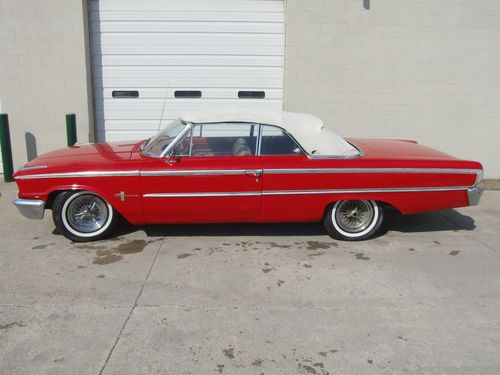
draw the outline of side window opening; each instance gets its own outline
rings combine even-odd
[[[277,127],[268,125],[264,125],[262,128],[262,133],[261,142],[260,155],[303,155],[304,153],[297,143],[287,134],[281,129]]]
[[[218,123],[216,124],[202,124],[194,126],[191,148],[191,156],[251,156],[256,155],[257,140],[258,134],[258,124],[236,123]]]

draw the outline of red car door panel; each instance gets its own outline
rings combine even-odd
[[[181,157],[171,164],[164,159],[148,159],[144,165],[141,174],[141,181],[145,219],[147,223],[160,223],[217,222],[230,221],[234,222],[255,221],[260,214],[262,182],[262,168],[259,157],[252,156],[209,156],[205,157]]]

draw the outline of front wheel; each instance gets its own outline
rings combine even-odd
[[[98,240],[107,237],[112,231],[118,217],[109,203],[99,196],[89,191],[67,191],[59,194],[54,201],[52,209],[53,213],[53,219],[57,229],[66,237],[76,242],[84,242]]]
[[[372,200],[347,200],[336,202],[328,209],[324,220],[324,224],[327,232],[330,236],[336,239],[353,241],[356,240],[364,240],[372,237],[376,234],[383,222],[383,210],[377,202]]]

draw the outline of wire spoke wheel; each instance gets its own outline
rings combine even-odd
[[[88,233],[96,232],[104,226],[109,215],[107,207],[103,200],[96,196],[88,194],[90,195],[83,195],[79,196],[73,200],[71,202],[67,208],[66,215],[69,225],[79,232]]]
[[[336,239],[347,240],[362,240],[370,238],[374,236],[381,226],[383,219],[383,210],[376,201],[370,200],[346,200],[335,202],[329,209],[325,216],[324,222],[326,230],[330,236]]]
[[[105,238],[112,232],[117,223],[117,216],[111,204],[103,198],[95,193],[88,191],[65,191],[58,194],[54,201],[52,208],[54,222],[59,232],[68,238],[76,242],[81,242],[92,241]]]
[[[338,225],[345,231],[351,233],[359,233],[366,229],[373,220],[374,214],[374,210],[371,204],[365,200],[357,200],[355,201],[344,201],[339,204],[335,213],[335,219]]]

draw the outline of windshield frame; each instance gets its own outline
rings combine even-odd
[[[157,137],[161,134],[161,132],[157,135],[149,139],[143,146],[140,151],[145,156],[153,158],[164,158],[175,146],[184,136],[192,127],[192,123],[186,123],[181,120],[181,121],[185,126],[179,133],[160,154],[149,152],[145,150],[148,145]]]

